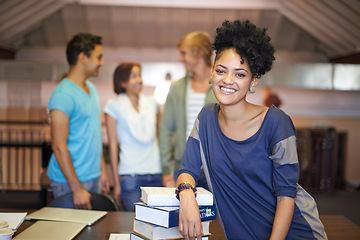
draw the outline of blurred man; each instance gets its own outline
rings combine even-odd
[[[184,151],[187,139],[192,129],[195,119],[202,108],[206,103],[217,102],[209,83],[210,73],[212,64],[211,60],[212,50],[212,46],[210,36],[204,32],[191,32],[178,41],[177,47],[180,54],[179,60],[184,64],[187,73],[185,77],[173,83],[170,88],[165,105],[159,132],[160,147],[160,151],[163,167],[163,185],[167,187],[175,187],[175,181],[174,177],[176,177]],[[203,174],[198,181],[197,186],[207,187],[206,181]]]
[[[109,182],[105,170],[105,163],[102,156],[102,145],[101,128],[100,109],[98,93],[95,87],[91,82],[87,80],[89,77],[98,76],[100,67],[104,64],[101,37],[81,33],[74,36],[72,40],[68,43],[66,51],[67,60],[70,66],[68,74],[59,84],[52,93],[48,106],[51,118],[52,146],[54,154],[51,157],[48,169],[48,174],[55,198],[68,193],[73,193],[73,203],[75,208],[86,209],[91,209],[90,198],[90,192],[100,193],[101,191],[106,195],[109,191]]]

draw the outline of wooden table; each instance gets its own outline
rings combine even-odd
[[[132,231],[134,215],[134,212],[108,212],[108,214],[93,226],[87,227],[74,239],[79,240],[108,240],[111,233],[129,233]],[[340,215],[322,215],[320,217],[324,225],[329,240],[360,240],[360,227],[352,222],[344,216]],[[217,219],[210,224],[211,240],[224,240],[225,236]],[[17,234],[24,230],[33,224],[35,221],[24,221],[22,225],[18,228]]]
[[[349,219],[342,215],[321,215],[320,218],[322,222],[325,227],[325,231],[327,234],[329,240],[359,240],[360,238],[360,227],[354,223],[349,220]]]

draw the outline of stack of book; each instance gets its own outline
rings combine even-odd
[[[183,239],[178,227],[179,223],[179,202],[175,195],[175,188],[159,187],[141,187],[141,198],[142,202],[135,203],[135,217],[133,231],[130,236],[130,240],[159,239]],[[201,238],[205,240],[209,239],[210,233],[210,221],[216,219],[217,215],[216,206],[213,202],[213,197],[212,193],[202,188],[197,188],[197,195],[196,199],[199,206],[200,216],[201,218],[204,235],[206,235]]]

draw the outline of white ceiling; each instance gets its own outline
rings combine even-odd
[[[88,32],[102,36],[105,49],[118,56],[113,59],[120,59],[129,56],[145,57],[138,52],[147,52],[146,59],[141,60],[153,61],[161,61],[176,60],[177,56],[173,57],[167,56],[176,53],[175,45],[179,38],[191,31],[207,31],[213,36],[216,29],[224,19],[232,20],[237,19],[248,19],[257,25],[267,28],[277,51],[285,56],[302,56],[309,61],[328,61],[332,58],[349,55],[360,52],[360,0],[0,0],[0,46],[18,51],[17,58],[29,60],[42,52],[61,52],[69,39],[78,32]]]

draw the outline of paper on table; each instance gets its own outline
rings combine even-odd
[[[83,223],[87,223],[87,225],[92,225],[107,214],[107,212],[105,211],[86,210],[78,209],[57,208],[53,207],[43,207],[43,208],[32,213],[27,216],[26,219],[45,220],[57,221],[74,222]]]
[[[14,230],[15,230],[21,225],[24,220],[26,215],[27,215],[27,212],[0,212],[0,221],[6,221],[11,229]]]
[[[86,223],[65,222],[49,221],[38,221],[23,231],[18,235],[13,238],[16,240],[27,240],[31,239],[42,240],[70,240],[80,233],[82,229],[86,227]]]
[[[128,233],[124,234],[110,234],[110,236],[109,240],[129,240],[130,238],[130,234]]]

